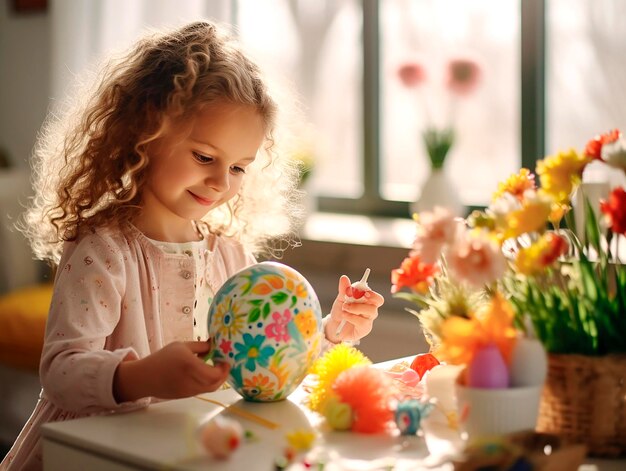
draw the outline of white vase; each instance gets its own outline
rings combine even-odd
[[[455,216],[465,216],[465,209],[459,197],[456,187],[443,168],[439,169],[432,169],[430,174],[422,186],[421,193],[418,199],[410,205],[411,214],[426,211],[432,211],[435,206],[441,206],[446,208],[452,212]]]
[[[514,388],[492,389],[471,388],[456,384],[457,409],[461,427],[468,435],[470,439],[505,434],[527,430],[534,430],[537,422],[542,385]]]

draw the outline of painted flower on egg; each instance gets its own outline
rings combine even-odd
[[[265,402],[285,399],[299,385],[320,352],[322,331],[321,320],[321,310],[318,299],[310,284],[300,273],[288,266],[274,262],[263,262],[247,268],[230,277],[216,294],[209,309],[209,334],[212,339],[213,349],[211,353],[213,360],[229,362],[231,368],[228,383],[247,400]]]

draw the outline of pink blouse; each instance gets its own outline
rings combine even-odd
[[[234,273],[257,261],[235,241],[212,235],[206,237],[205,257],[200,258],[187,254],[167,254],[157,247],[133,226],[126,234],[110,229],[99,229],[65,245],[56,278],[46,331],[45,342],[40,365],[40,377],[43,388],[36,408],[8,454],[0,465],[0,470],[29,470],[42,468],[40,428],[43,423],[70,419],[95,414],[106,414],[145,406],[151,402],[151,397],[120,405],[114,399],[112,387],[115,370],[123,359],[142,358],[174,341],[193,340],[193,314],[197,280],[203,278],[214,292]]]

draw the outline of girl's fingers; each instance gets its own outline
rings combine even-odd
[[[192,353],[197,354],[205,353],[209,351],[211,347],[211,341],[210,340],[206,341],[193,341],[183,342],[189,348]]]
[[[370,291],[365,293],[365,298],[368,300],[368,304],[372,304],[378,307],[382,306],[384,303],[384,297],[378,293],[374,291]]]
[[[347,316],[348,315],[357,315],[368,319],[373,320],[378,316],[378,310],[372,305],[361,303],[345,303],[342,307],[343,314]]]
[[[343,318],[349,323],[353,325],[356,330],[363,330],[371,327],[373,318],[369,318],[361,315],[356,314],[352,314],[344,311],[343,314]]]
[[[227,379],[230,369],[229,364],[222,362],[214,364],[216,365],[214,366],[202,364],[195,368],[191,374],[191,378],[197,385],[199,392],[205,392],[214,390],[222,384]]]
[[[338,285],[338,293],[345,296],[346,291],[351,284],[350,279],[345,275],[341,275]]]

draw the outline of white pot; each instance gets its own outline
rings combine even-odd
[[[457,406],[461,426],[471,439],[487,436],[501,435],[524,430],[534,430],[536,426],[540,401],[542,386],[519,387],[499,389],[491,389],[471,388],[456,384]]]

